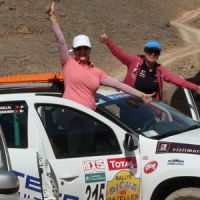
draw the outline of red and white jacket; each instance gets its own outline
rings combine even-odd
[[[143,57],[136,55],[129,54],[124,51],[110,39],[106,40],[106,44],[114,56],[119,60],[125,65],[127,66],[127,73],[123,82],[133,87],[135,86],[135,82],[138,75],[140,71],[140,69],[144,61],[145,61]],[[157,73],[158,81],[159,85],[159,89],[156,93],[156,98],[157,100],[161,100],[163,95],[163,81],[168,81],[166,82],[172,83],[180,87],[181,87],[196,91],[198,87],[198,85],[192,83],[178,76],[171,74],[165,67],[160,64],[158,64],[156,69]]]

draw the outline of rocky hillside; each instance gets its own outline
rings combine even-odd
[[[170,21],[185,11],[200,7],[200,1],[196,0],[141,0],[56,0],[55,10],[61,27],[64,32],[69,47],[71,47],[71,43],[73,36],[82,33],[86,34],[91,38],[93,46],[91,59],[97,66],[101,67],[108,72],[113,75],[119,76],[121,65],[115,58],[113,58],[104,45],[99,42],[99,34],[103,30],[120,45],[126,50],[133,53],[142,53],[143,47],[146,40],[156,38],[161,42],[164,52],[171,48],[183,45],[183,42],[179,36],[179,32],[175,28],[170,25]],[[51,27],[44,10],[45,6],[51,1],[43,0],[0,0],[0,74],[32,73],[60,71],[60,65],[55,40],[51,31]],[[196,23],[199,27],[199,22],[197,19]],[[195,24],[195,20],[191,23]]]

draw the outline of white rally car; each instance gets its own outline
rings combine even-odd
[[[31,199],[49,199],[53,197],[65,200],[173,200],[182,198],[190,200],[200,200],[200,124],[163,103],[155,101],[147,105],[137,98],[121,93],[110,95],[97,94],[97,110],[93,111],[72,101],[63,99],[57,89],[61,85],[53,83],[2,85],[0,91],[0,122],[4,131],[11,159],[12,166],[20,182],[20,195]],[[41,190],[45,191],[42,196]]]

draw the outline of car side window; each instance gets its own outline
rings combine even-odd
[[[55,154],[56,158],[80,157],[87,156],[92,156],[113,154],[117,154],[121,153],[120,147],[117,139],[115,134],[111,128],[105,124],[94,118],[84,113],[72,109],[67,107],[63,107],[55,105],[38,105],[37,103],[36,107],[38,114],[39,114]]]
[[[175,108],[185,114],[190,117],[192,117],[191,114],[190,110],[190,106],[189,105],[183,89],[182,88],[178,88],[174,93],[170,101],[170,106],[174,107]]]
[[[0,123],[2,127],[2,129],[4,133],[7,145],[10,148],[28,148],[27,131],[28,124],[27,126],[28,120],[28,108],[26,103],[24,102],[2,102],[4,103],[0,103]]]

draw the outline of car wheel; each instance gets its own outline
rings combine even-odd
[[[194,188],[190,187],[192,188],[184,188],[177,190],[172,193],[166,198],[164,199],[167,200],[200,200],[200,188]]]

